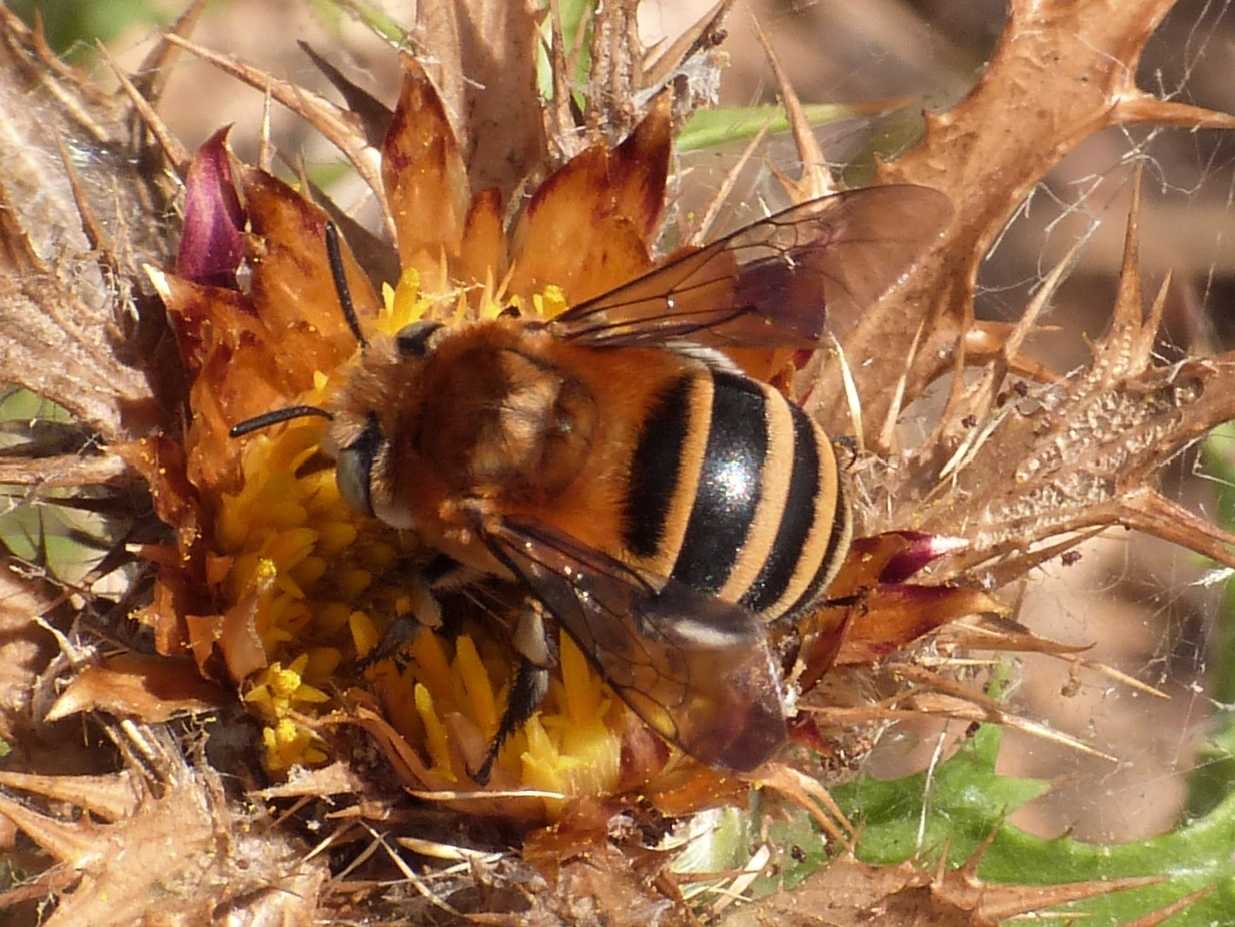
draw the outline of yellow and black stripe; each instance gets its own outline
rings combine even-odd
[[[632,460],[625,515],[624,543],[635,560],[648,569],[728,601],[737,602],[768,620],[800,612],[823,594],[845,556],[851,533],[851,518],[832,445],[822,430],[802,411],[769,386],[733,372],[700,366],[681,375],[661,390],[645,418]]]

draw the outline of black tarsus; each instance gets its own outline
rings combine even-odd
[[[487,785],[493,766],[506,740],[529,720],[541,703],[548,690],[548,672],[525,658],[520,658],[514,681],[509,693],[507,703],[495,734],[479,768],[473,772],[469,770],[470,777],[479,785]]]
[[[348,285],[339,242],[339,233],[334,223],[328,220],[325,225],[325,245],[331,272],[341,310],[348,325],[362,349],[368,347],[368,342],[360,326]]]
[[[333,415],[326,410],[319,407],[308,405],[296,405],[270,411],[235,424],[229,430],[229,436],[234,439],[279,423],[299,417],[316,416],[333,419]]]

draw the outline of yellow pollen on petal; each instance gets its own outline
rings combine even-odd
[[[336,671],[342,661],[342,654],[337,647],[311,647],[307,652],[307,665],[305,671],[305,675],[316,680],[325,680]]]
[[[319,526],[318,546],[322,553],[328,556],[335,555],[341,552],[355,541],[358,534],[358,530],[355,524],[344,522],[330,522]]]
[[[495,697],[489,675],[480,659],[473,640],[469,635],[460,635],[456,642],[455,671],[463,681],[471,709],[471,717],[474,723],[489,736],[496,731],[498,723],[498,714]]]
[[[429,306],[429,301],[422,298],[420,273],[413,267],[408,267],[402,271],[399,281],[391,293],[390,300],[386,305],[388,318],[383,320],[389,324],[387,333],[392,334],[400,328],[422,318]],[[387,287],[383,287],[383,298],[386,294]]]
[[[278,667],[278,663],[271,666],[268,685],[275,696],[281,698],[289,698],[301,683],[301,678],[298,672],[291,668],[283,669]]]
[[[562,634],[560,641],[560,661],[566,712],[570,721],[577,724],[583,724],[596,717],[600,712],[602,693],[600,679],[595,676],[582,653],[569,635]]]
[[[369,571],[357,568],[341,570],[337,580],[339,589],[342,596],[347,599],[353,599],[371,585],[373,577]]]
[[[270,558],[261,558],[257,561],[254,579],[255,584],[259,585],[267,585],[275,580],[278,574],[278,567]]]
[[[416,637],[409,648],[415,667],[417,677],[433,691],[439,693],[439,699],[450,693],[452,676],[451,669],[442,638],[435,634],[420,633]]]
[[[560,286],[550,284],[545,287],[541,293],[533,295],[533,304],[536,314],[545,319],[550,319],[556,316],[568,308],[568,303],[564,292]]]
[[[414,690],[414,697],[416,708],[426,732],[426,744],[432,765],[436,770],[452,780],[454,779],[446,730],[434,709],[433,698],[426,687],[417,683]]]
[[[350,629],[356,652],[359,657],[364,658],[381,640],[381,633],[373,621],[366,613],[359,611],[352,611],[348,618]]]
[[[265,749],[265,765],[272,771],[283,771],[294,765],[319,763],[326,758],[324,752],[313,744],[313,735],[288,719],[284,719],[263,729],[262,736]]]
[[[315,610],[315,625],[319,633],[323,635],[333,635],[340,631],[348,623],[352,610],[348,604],[341,602],[323,602],[318,604]]]

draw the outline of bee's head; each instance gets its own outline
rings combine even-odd
[[[392,339],[379,341],[368,347],[341,387],[327,414],[332,420],[321,449],[336,461],[338,487],[345,501],[359,512],[375,516],[396,527],[410,527],[405,507],[396,505],[393,497],[395,484],[393,439],[409,430],[419,407],[419,372],[443,333],[442,322],[422,320],[404,327]]]
[[[342,313],[363,351],[328,408],[300,405],[275,410],[237,424],[229,430],[234,438],[298,417],[321,416],[331,421],[321,451],[336,461],[338,486],[343,499],[358,512],[376,516],[396,527],[409,527],[407,513],[394,506],[391,437],[399,433],[400,419],[415,409],[419,369],[443,333],[441,322],[422,320],[407,325],[392,338],[371,344],[360,327],[346,282],[337,231],[331,222],[325,228],[326,249]]]

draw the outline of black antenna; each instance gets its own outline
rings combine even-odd
[[[295,418],[311,416],[318,416],[333,420],[333,415],[326,410],[315,406],[305,405],[297,405],[274,410],[237,423],[229,429],[229,436],[234,439],[279,423]]]
[[[332,276],[341,310],[348,325],[362,349],[368,348],[368,342],[360,326],[347,282],[339,242],[339,233],[333,222],[327,221],[325,225],[325,244]]]

